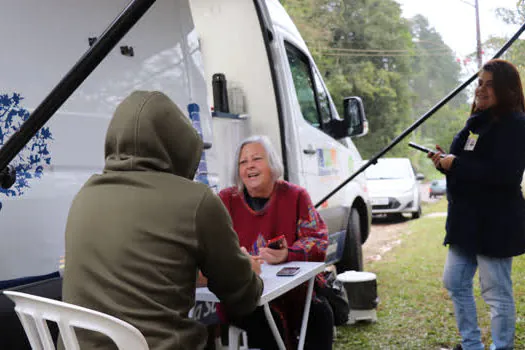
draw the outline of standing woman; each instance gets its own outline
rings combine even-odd
[[[449,246],[443,280],[454,305],[456,321],[463,342],[454,349],[475,350],[484,349],[477,320],[476,306],[473,294],[473,278],[478,268],[482,295],[491,310],[491,332],[493,342],[490,349],[514,349],[514,342],[516,314],[511,279],[512,257],[525,253],[525,203],[521,190],[521,183],[525,167],[525,106],[521,80],[516,67],[507,61],[496,59],[486,63],[480,72],[470,117],[465,126],[454,138],[448,155],[437,145],[438,152],[429,154],[437,169],[447,175],[448,214],[444,244]]]

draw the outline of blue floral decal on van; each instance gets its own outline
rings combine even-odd
[[[42,177],[44,170],[44,165],[51,165],[51,156],[48,147],[49,141],[53,140],[49,127],[42,127],[35,135],[25,147],[11,163],[16,167],[17,177],[15,184],[8,190],[0,188],[0,192],[8,196],[19,196],[23,194],[26,189],[30,187],[30,183],[33,179]],[[29,117],[30,113],[19,104],[23,99],[19,93],[14,93],[10,96],[7,94],[0,94],[0,146],[2,146],[9,138]],[[0,203],[0,209],[2,204]]]

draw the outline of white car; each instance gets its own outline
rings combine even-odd
[[[372,214],[394,214],[411,213],[413,218],[419,218],[422,212],[421,205],[421,195],[418,181],[424,179],[424,175],[416,173],[409,158],[382,158],[374,165],[372,165],[365,171],[368,185],[369,193],[372,205]]]

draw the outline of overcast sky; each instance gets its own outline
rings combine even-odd
[[[467,4],[468,3],[474,4],[474,0],[394,0],[400,3],[403,11],[403,17],[409,18],[417,14],[425,16],[429,21],[430,25],[436,29],[441,35],[445,43],[451,47],[456,53],[461,58],[476,51],[476,32],[475,11],[474,7]],[[481,35],[482,41],[487,39],[491,35],[512,35],[518,28],[515,26],[509,26],[496,18],[495,13],[495,8],[500,7],[514,8],[518,0],[478,0],[479,2]]]

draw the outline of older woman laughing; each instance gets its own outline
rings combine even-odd
[[[328,234],[327,227],[315,208],[306,190],[298,186],[279,179],[283,172],[283,166],[267,137],[261,136],[253,136],[240,143],[235,156],[237,167],[234,173],[235,186],[222,190],[219,195],[231,215],[235,231],[238,233],[240,243],[251,255],[264,261],[269,264],[277,264],[289,261],[324,261],[328,242]],[[299,331],[306,293],[306,288],[297,288],[271,303],[272,312],[288,346],[294,347]],[[333,318],[329,303],[316,296],[312,302],[305,349],[331,349],[333,337]],[[248,332],[249,346],[264,349],[273,349],[277,346],[265,319],[262,309],[257,309],[254,313],[235,323]],[[285,236],[278,245],[269,247],[268,242],[280,236]]]

